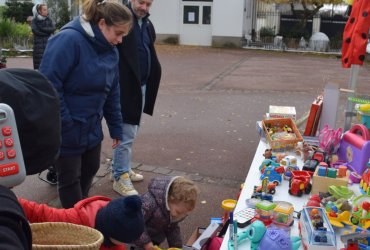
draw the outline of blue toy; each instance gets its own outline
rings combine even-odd
[[[263,173],[260,177],[261,181],[262,180],[267,177],[269,182],[272,182],[278,185],[282,182],[282,174],[284,171],[284,167],[282,166],[277,167],[275,166],[267,166],[266,168],[265,166]]]
[[[237,242],[238,246],[242,244],[245,240],[250,240],[251,244],[251,250],[264,250],[268,249],[281,250],[296,250],[300,247],[301,241],[299,236],[290,237],[286,230],[279,228],[272,227],[266,228],[264,224],[260,221],[256,220],[246,230],[242,232],[237,234]],[[228,250],[234,250],[234,241],[228,241]],[[246,249],[244,248],[238,248],[241,249]]]

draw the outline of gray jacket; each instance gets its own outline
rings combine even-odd
[[[141,196],[142,200],[142,207],[145,223],[145,231],[138,240],[134,242],[136,246],[140,247],[152,241],[155,244],[161,244],[166,238],[169,247],[173,247],[182,248],[182,241],[179,223],[181,221],[171,222],[170,213],[168,206],[168,193],[171,183],[178,177],[168,176],[159,176],[161,177],[156,177],[151,180],[148,186],[148,191]]]

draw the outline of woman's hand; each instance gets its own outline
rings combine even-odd
[[[121,142],[121,141],[117,139],[113,139],[112,149],[113,147],[113,149],[117,147]]]

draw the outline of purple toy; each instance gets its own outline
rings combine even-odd
[[[339,159],[348,162],[357,173],[361,175],[367,168],[366,164],[369,160],[370,156],[370,133],[368,129],[364,125],[360,124],[355,124],[351,129],[344,134],[340,144],[340,149],[339,147],[338,155]]]

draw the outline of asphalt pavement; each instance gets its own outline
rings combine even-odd
[[[347,88],[351,70],[342,68],[340,60],[337,56],[236,49],[223,49],[199,47],[157,45],[158,53],[162,65],[163,75],[153,118],[144,114],[137,139],[134,144],[133,151],[134,168],[145,176],[145,181],[133,184],[141,194],[145,192],[148,182],[155,175],[185,175],[195,181],[201,190],[200,196],[196,209],[181,225],[184,242],[188,239],[196,227],[207,227],[212,217],[221,217],[223,213],[221,206],[222,199],[236,198],[240,185],[244,181],[255,153],[259,140],[256,130],[256,121],[261,120],[268,109],[269,105],[296,106],[298,119],[305,113],[316,96],[323,91],[324,86],[328,83],[335,83],[343,88]],[[39,202],[58,206],[58,198],[56,187],[43,182],[36,175],[27,177],[25,182],[14,189],[17,195]],[[112,190],[112,184],[109,179],[109,169],[112,153],[109,135],[105,127],[105,137],[102,148],[101,167],[89,195],[104,195],[115,198],[119,196]],[[369,66],[361,67],[358,79],[358,93],[370,93],[369,83],[370,75]],[[8,58],[8,67],[32,68],[32,58],[24,57]],[[339,126],[343,124],[344,116],[345,94],[341,94],[337,118]]]

